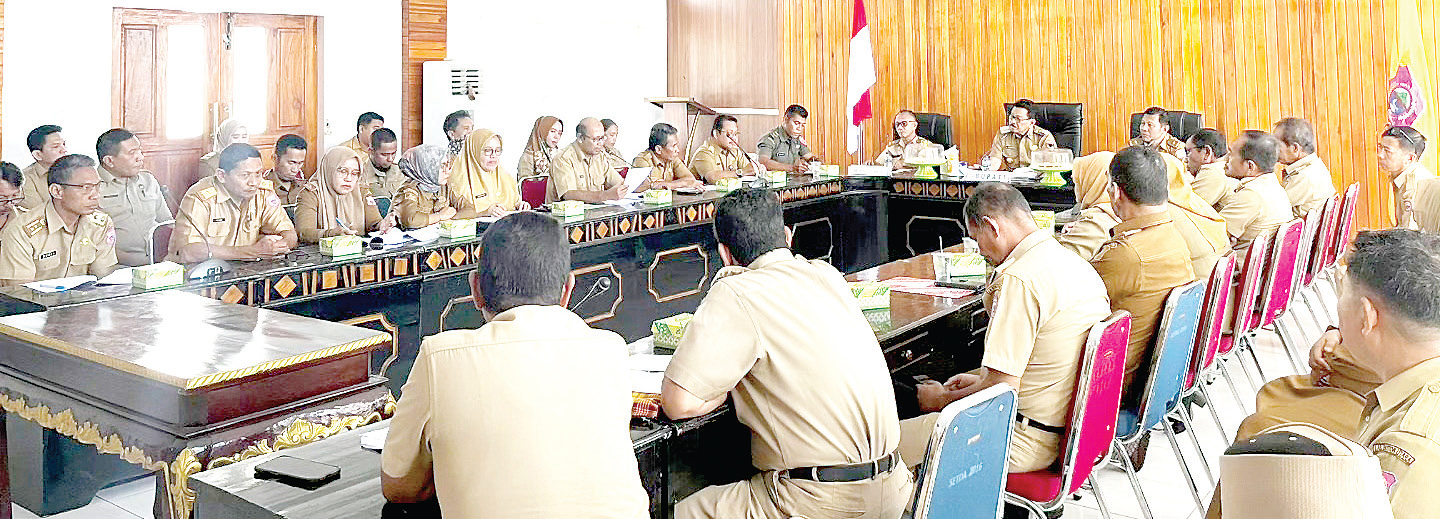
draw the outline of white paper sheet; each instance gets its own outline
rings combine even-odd
[[[362,434],[360,439],[361,447],[368,450],[372,450],[378,452],[382,451],[388,435],[388,427]]]
[[[892,168],[888,166],[878,165],[851,165],[848,169],[848,176],[854,176],[877,177],[886,177],[890,176],[892,172]]]
[[[110,274],[98,280],[96,284],[103,285],[128,285],[132,284],[133,274],[134,267],[123,267],[114,271]]]
[[[638,187],[648,179],[652,168],[646,167],[641,168],[630,168],[625,178],[625,187],[622,198],[628,197],[632,193],[634,193]]]
[[[667,368],[673,356],[660,354],[636,354],[630,356],[628,360],[629,369],[634,370],[652,372],[664,372]]]
[[[660,394],[664,377],[664,372],[655,372],[631,370],[630,373],[631,387],[631,391],[635,392],[655,394]]]
[[[86,275],[37,281],[23,284],[24,286],[41,293],[54,293],[66,291],[82,284],[93,281],[97,281],[96,276]]]

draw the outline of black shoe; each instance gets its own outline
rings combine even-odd
[[[1129,452],[1126,453],[1131,463],[1132,468],[1138,472],[1143,466],[1146,458],[1146,454],[1150,438],[1150,431],[1146,431],[1138,442],[1129,448]]]
[[[1177,419],[1171,418],[1169,424],[1174,434],[1180,434],[1186,431],[1185,423]]]
[[[1005,519],[1033,519],[1030,514],[1029,510],[1023,507],[1008,503],[1005,503],[1002,517]],[[1057,519],[1063,516],[1064,507],[1062,506],[1054,510],[1047,512],[1044,519]]]

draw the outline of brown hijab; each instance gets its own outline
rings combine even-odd
[[[551,147],[546,140],[549,130],[562,121],[555,116],[543,116],[537,119],[533,128],[525,149],[532,152],[544,152]]]
[[[1110,182],[1108,171],[1114,152],[1102,151],[1081,157],[1073,161],[1072,176],[1077,201],[1081,209],[1087,209],[1103,203],[1107,203],[1111,201],[1107,192],[1107,187]]]
[[[337,146],[328,150],[322,159],[320,170],[322,187],[318,188],[318,225],[321,230],[338,227],[336,220],[343,222],[352,230],[363,233],[366,229],[366,203],[365,190],[358,180],[355,188],[348,193],[342,194],[337,191],[335,181],[336,171],[349,160],[355,159],[358,167],[362,158],[351,148],[344,146]]]

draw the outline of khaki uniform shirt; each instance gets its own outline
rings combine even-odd
[[[1103,244],[1111,238],[1111,231],[1120,221],[1119,217],[1115,215],[1112,205],[1108,203],[1102,203],[1081,211],[1077,219],[1064,227],[1062,233],[1055,238],[1064,247],[1074,252],[1082,259],[1088,262],[1092,260]]]
[[[1397,176],[1392,180],[1393,190],[1394,210],[1396,226],[1412,229],[1419,229],[1413,214],[1414,200],[1418,192],[1418,187],[1421,180],[1437,177],[1419,162],[1414,162],[1408,166]]]
[[[587,155],[582,151],[577,143],[572,143],[558,153],[551,165],[546,202],[548,203],[563,199],[564,195],[571,190],[588,191],[598,191],[614,188],[624,183],[624,179],[610,165],[609,159],[602,153]]]
[[[876,163],[882,165],[893,165],[897,161],[903,164],[906,147],[917,145],[929,146],[934,143],[917,135],[914,141],[907,144],[898,139],[891,141],[875,160]]]
[[[364,145],[360,141],[358,135],[340,144],[340,146],[344,146],[353,149],[361,158],[361,160],[368,160],[369,155],[367,150]]]
[[[257,194],[245,201],[235,199],[212,175],[202,179],[192,185],[180,202],[172,235],[167,260],[180,263],[179,251],[190,243],[207,243],[212,246],[246,246],[254,244],[262,235],[274,235],[294,230],[294,226],[268,182],[264,182]]]
[[[781,126],[774,129],[762,137],[757,144],[757,156],[762,159],[766,158],[784,164],[793,165],[813,152],[802,137],[793,137],[786,131],[785,127]]]
[[[401,478],[431,474],[438,499],[446,517],[578,517],[638,519],[649,518],[649,500],[641,482],[629,431],[632,401],[625,340],[612,332],[589,328],[579,317],[562,307],[526,305],[504,311],[479,329],[447,331],[424,339],[392,419],[382,456],[382,469],[388,476]]]
[[[339,217],[331,218],[326,221],[321,221],[319,208],[320,202],[318,190],[303,190],[295,209],[294,225],[300,243],[318,243],[321,238],[345,234],[346,227],[363,237],[371,230],[376,228],[378,222],[382,219],[374,197],[365,197],[364,215],[355,215],[349,222]],[[343,220],[344,226],[340,226]]]
[[[1139,137],[1133,138],[1129,141],[1129,146],[1151,146],[1155,148],[1160,152],[1169,154],[1180,160],[1182,163],[1186,160],[1184,143],[1173,135],[1167,133],[1164,140],[1157,144],[1153,145],[1146,143]]]
[[[1389,498],[1395,519],[1433,518],[1440,509],[1440,428],[1440,358],[1433,358],[1416,365],[1383,383],[1368,396],[1358,443],[1365,445],[1378,457],[1389,489]]]
[[[1106,242],[1091,264],[1104,282],[1112,311],[1126,310],[1133,316],[1126,357],[1124,388],[1129,395],[1134,395],[1136,375],[1150,356],[1150,351],[1166,300],[1172,289],[1195,280],[1188,248],[1168,212],[1129,218],[1112,229],[1113,238]]]
[[[305,188],[296,186],[296,182],[292,181],[281,180],[273,169],[266,173],[266,178],[270,181],[278,198],[281,200],[283,205],[293,205],[297,203],[300,192]],[[314,180],[318,182],[319,178]]]
[[[1007,171],[1022,167],[1029,166],[1032,162],[1033,153],[1037,150],[1052,148],[1057,146],[1053,135],[1047,130],[1036,125],[1027,135],[1021,135],[1015,132],[1011,126],[1003,126],[993,140],[990,150],[983,156],[982,160],[987,157],[999,160],[999,169]]]
[[[899,444],[899,425],[892,382],[880,346],[841,273],[822,261],[808,261],[783,248],[761,255],[748,267],[722,268],[687,328],[665,376],[695,396],[709,401],[731,391],[738,419],[752,431],[752,464],[763,471],[873,461],[895,451]]]
[[[723,178],[737,178],[744,175],[745,171],[751,168],[751,161],[744,151],[738,149],[731,151],[715,144],[711,141],[707,141],[692,156],[689,166],[691,170],[706,182],[712,184]]]
[[[1091,328],[1111,314],[1105,285],[1089,263],[1068,252],[1042,228],[1027,236],[994,271],[983,298],[990,320],[986,334],[982,366],[1020,379],[1018,411],[1021,415],[1050,426],[1067,427],[1068,413],[1073,399],[1083,348]]]
[[[408,177],[403,174],[397,166],[393,164],[386,170],[381,170],[375,167],[374,163],[370,160],[368,155],[362,155],[361,159],[363,172],[361,178],[361,182],[368,187],[370,195],[375,197],[394,198],[403,184],[408,181]]]
[[[1292,204],[1292,216],[1301,217],[1320,207],[1336,193],[1329,170],[1316,154],[1312,153],[1285,167],[1281,182],[1284,189]]]
[[[611,166],[616,169],[631,167],[632,163],[626,160],[622,154],[616,149],[612,147],[606,147],[603,152],[611,162]],[[634,167],[645,167],[647,166],[634,165]]]
[[[1239,180],[1236,189],[1223,200],[1224,204],[1219,210],[1220,215],[1227,221],[1227,231],[1234,242],[1233,249],[1238,250],[1246,248],[1254,239],[1270,233],[1293,218],[1289,198],[1272,174],[1263,174]]]
[[[1200,170],[1195,176],[1191,186],[1195,193],[1207,203],[1213,207],[1217,206],[1224,196],[1235,189],[1235,180],[1225,174],[1226,164],[1222,161],[1201,165]]]
[[[26,209],[36,210],[51,200],[48,188],[48,168],[36,162],[23,169],[22,174],[23,179],[21,189],[24,198],[20,206]]]
[[[695,176],[681,160],[663,163],[659,157],[651,150],[646,150],[635,157],[633,161],[634,167],[639,168],[648,167],[652,168],[649,175],[650,181],[671,181],[682,178],[695,178]]]
[[[97,169],[100,179],[100,210],[107,214],[113,219],[116,230],[115,252],[120,263],[132,266],[147,265],[154,262],[147,254],[146,249],[151,240],[150,231],[155,224],[172,220],[172,214],[159,183],[149,171],[142,171],[134,177],[128,178],[117,177],[101,164]]]
[[[398,223],[405,229],[414,229],[429,226],[429,216],[451,206],[449,199],[450,194],[447,187],[443,187],[437,193],[427,193],[420,190],[415,182],[411,181],[402,186],[392,206],[394,211],[398,211]]]
[[[13,215],[0,234],[0,280],[0,285],[16,285],[33,281],[54,279],[88,274],[103,277],[115,270],[117,263],[115,248],[116,233],[114,225],[109,216],[99,211],[79,217],[73,229],[63,221],[52,203],[46,203],[43,208]]]

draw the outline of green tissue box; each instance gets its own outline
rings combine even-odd
[[[853,295],[856,297],[862,310],[867,310],[887,308],[891,307],[890,298],[890,287],[882,283],[867,281],[861,281],[859,282],[850,282],[849,285]]]
[[[155,264],[136,267],[132,270],[132,287],[144,290],[150,290],[171,287],[181,285],[185,282],[185,271],[184,266],[170,261],[165,261]]]
[[[673,350],[677,348],[693,315],[689,313],[682,313],[669,317],[654,321],[652,325],[653,342],[654,346]]]
[[[319,245],[322,254],[329,256],[344,256],[357,255],[363,253],[362,242],[360,237],[352,235],[338,235],[329,237],[321,238]]]

